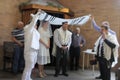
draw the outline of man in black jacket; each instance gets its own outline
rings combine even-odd
[[[110,27],[106,25],[102,25],[101,28],[101,35],[97,41],[96,40],[94,51],[98,52],[97,53],[96,58],[99,64],[100,73],[100,77],[99,77],[95,79],[101,78],[103,80],[110,80],[111,76],[110,74],[111,68],[112,63],[115,61],[115,54],[114,49],[118,46],[117,43],[116,35],[111,34],[108,30],[109,28]]]

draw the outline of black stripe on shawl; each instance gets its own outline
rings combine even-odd
[[[85,17],[82,17],[78,22],[77,24],[81,22]]]
[[[43,20],[47,19],[48,15],[49,14],[46,14]]]

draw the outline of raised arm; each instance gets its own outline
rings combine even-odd
[[[97,25],[93,17],[92,20],[92,24],[95,30],[99,32],[100,32],[100,26]],[[108,31],[113,34],[116,35],[116,32],[112,31],[114,30],[109,29]]]
[[[97,25],[93,17],[92,19],[92,24],[95,30],[98,30],[96,31],[100,32],[100,26]]]
[[[31,23],[30,21],[30,24],[26,25],[28,26],[24,28],[28,28],[29,30],[33,30],[35,26],[41,12],[40,8],[37,13],[35,15],[33,14],[29,15],[32,17]]]

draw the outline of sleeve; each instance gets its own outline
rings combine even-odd
[[[57,28],[54,32],[54,41],[56,45],[60,48],[63,46],[61,45],[59,39],[58,41],[59,34]]]
[[[86,41],[84,37],[82,36],[81,35],[82,41],[81,43],[84,45],[86,44]]]
[[[92,24],[95,30],[98,30],[96,31],[100,32],[100,28],[96,23],[94,19],[92,20]]]
[[[32,18],[32,19],[30,23],[29,25],[28,23],[28,26],[29,30],[33,30],[36,23],[39,17],[40,12],[35,13],[37,14],[31,16]]]
[[[108,40],[106,38],[104,41],[109,47],[114,48],[116,47],[116,45]]]
[[[95,30],[99,32],[100,32],[100,26],[97,25],[94,19],[92,20],[92,24]],[[116,35],[116,32],[110,29],[109,28],[109,32],[115,35]]]

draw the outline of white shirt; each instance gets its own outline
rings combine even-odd
[[[35,14],[37,15],[32,16],[32,20],[30,24],[29,24],[24,27],[24,31],[25,43],[25,51],[24,49],[25,53],[29,51],[30,51],[30,49],[38,50],[39,48],[39,43],[40,35],[38,31],[36,30],[35,26],[38,19],[39,13]]]
[[[103,45],[103,38],[101,38],[99,42],[99,46],[100,44],[99,49],[99,53],[98,51],[99,57],[103,56],[101,54],[101,49]]]
[[[64,31],[63,31],[62,27],[60,28],[55,30],[54,35],[54,41],[55,43],[58,47],[62,47],[62,45],[67,45],[68,49],[70,47],[71,43],[71,39],[72,33],[69,31],[68,30]]]

